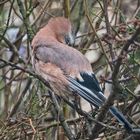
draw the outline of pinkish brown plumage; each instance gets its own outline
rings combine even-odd
[[[39,42],[39,45],[41,41],[42,45],[44,42],[44,44],[48,44],[56,42],[56,45],[59,41],[61,43],[65,43],[64,39],[64,35],[68,34],[69,35],[71,36],[72,32],[72,29],[70,21],[67,19],[62,17],[58,17],[56,18],[51,18],[46,26],[45,26],[41,29],[39,31],[34,38],[32,42],[32,46],[34,47],[38,45]]]
[[[86,100],[91,104],[98,108],[106,101],[106,97],[103,95],[102,91],[99,86],[99,84],[94,74],[93,74],[91,66],[87,59],[80,52],[73,48],[67,45],[75,43],[74,42],[74,40],[72,36],[72,29],[70,21],[68,19],[61,17],[57,17],[49,20],[48,24],[44,27],[38,31],[32,42],[32,53],[33,51],[32,59],[33,65],[37,74],[44,78],[47,82],[48,81],[55,92],[57,94],[60,96],[64,96],[68,97],[70,95],[69,93],[75,92]],[[131,125],[125,118],[122,113],[117,110],[118,109],[113,106],[111,106],[109,110],[116,117],[119,122],[123,124],[127,131],[134,131]]]
[[[71,25],[69,20],[62,17],[58,17],[60,18],[54,18],[49,21],[48,24],[37,33],[32,42],[33,53],[34,55],[33,63],[37,73],[43,77],[49,82],[50,82],[53,87],[54,82],[56,86],[58,84],[60,85],[59,90],[62,85],[63,89],[65,87],[63,86],[67,84],[67,81],[65,75],[69,75],[76,78],[80,78],[80,72],[85,72],[83,71],[92,72],[92,70],[91,66],[86,58],[79,52],[75,49],[66,45],[65,43],[64,36],[72,32]],[[58,36],[61,36],[61,40],[60,42],[60,37]]]

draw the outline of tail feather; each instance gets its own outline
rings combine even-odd
[[[113,116],[115,116],[118,121],[122,124],[123,124],[125,128],[129,131],[133,131],[131,130],[133,129],[131,125],[127,119],[125,117],[116,107],[112,106],[111,106],[109,110]]]
[[[88,88],[83,85],[85,84],[82,84],[71,77],[68,77],[68,81],[70,82],[70,87],[72,90],[77,92],[77,93],[91,104],[98,108],[101,107],[106,100],[106,98],[102,92],[101,89],[99,92],[99,88],[98,86],[98,91],[92,90],[92,91]],[[132,131],[132,127],[131,125],[124,116],[116,107],[112,106],[111,106],[109,110],[112,114],[113,115],[114,115],[119,122],[124,125],[124,126],[128,131]],[[94,85],[97,84],[97,80],[96,83],[93,81]],[[94,79],[93,80],[96,78],[94,76]],[[90,79],[91,80],[91,76]],[[89,82],[91,83],[91,81]]]
[[[70,83],[70,85],[69,85],[71,89],[78,92],[78,94],[90,103],[94,105],[95,107],[99,108],[101,106],[102,102],[102,100],[101,100],[94,94],[89,90],[86,88],[82,86],[76,81],[72,78],[71,77],[68,79]]]

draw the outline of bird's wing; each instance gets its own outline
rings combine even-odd
[[[104,103],[106,99],[101,90],[99,86],[99,84],[94,74],[93,73],[89,73],[91,74],[85,72],[85,73],[84,72],[80,73],[80,74],[83,80],[81,82],[79,79],[73,78],[69,76],[67,76],[67,78],[70,83],[70,85],[71,89],[77,91],[79,95],[89,102],[90,103],[98,108]]]
[[[73,77],[80,73],[80,71],[90,71],[91,73],[92,69],[90,63],[88,61],[81,53],[74,49],[58,43],[57,45],[41,45],[34,48],[37,48],[33,51],[35,51],[35,58],[45,63],[47,63],[49,62],[56,65],[57,66],[63,71],[65,72],[65,74],[73,76]]]

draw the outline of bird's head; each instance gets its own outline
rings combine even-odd
[[[54,33],[58,41],[65,44],[72,46],[74,45],[74,41],[75,41],[73,32],[72,31],[72,27],[71,22],[67,19],[63,17],[54,17],[56,18],[51,18],[48,23],[48,25]]]

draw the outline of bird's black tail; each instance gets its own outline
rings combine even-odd
[[[112,114],[114,117],[115,115],[115,117],[120,123],[124,125],[124,126],[127,130],[128,131],[132,132],[133,129],[131,125],[127,119],[125,117],[116,107],[112,106],[111,106],[109,110]]]
[[[106,100],[106,98],[100,89],[99,85],[98,87],[98,82],[95,78],[95,76],[93,77],[86,77],[85,79],[85,76],[90,76],[86,74],[87,75],[82,76],[83,80],[82,82],[76,80],[70,77],[68,79],[70,83],[70,88],[74,91],[76,91],[78,95],[79,95],[89,102],[91,104],[98,108],[101,107]],[[133,131],[132,127],[131,125],[125,117],[116,107],[112,106],[111,106],[109,110],[116,119],[124,126],[127,131]],[[87,79],[90,79],[90,84],[87,84]],[[92,81],[92,89],[91,91],[90,85]],[[86,81],[86,85],[85,83]]]

